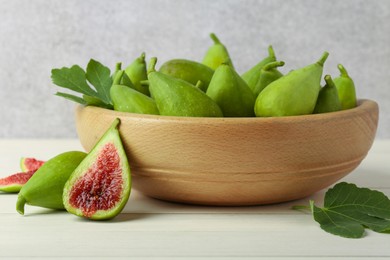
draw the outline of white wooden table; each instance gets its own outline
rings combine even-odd
[[[26,205],[25,216],[19,215],[15,209],[17,194],[0,194],[0,259],[30,258],[45,259],[59,258],[100,259],[127,258],[140,259],[250,259],[254,258],[275,259],[314,259],[318,258],[367,259],[390,259],[390,234],[379,234],[368,230],[363,239],[346,239],[323,232],[310,215],[291,210],[292,205],[307,204],[309,199],[314,199],[318,203],[322,203],[324,192],[320,192],[306,199],[277,205],[235,208],[223,207],[205,207],[184,205],[164,202],[148,198],[133,190],[130,199],[123,212],[113,220],[106,222],[89,221],[61,211],[54,211]],[[23,156],[34,157],[46,160],[60,153],[71,150],[83,150],[77,140],[25,140],[0,140],[0,178],[19,171],[19,159]],[[377,189],[390,196],[390,140],[377,140],[366,158],[358,168],[343,180],[362,186]]]

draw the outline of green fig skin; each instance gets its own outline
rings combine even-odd
[[[206,94],[214,100],[218,104],[222,111],[225,117],[254,117],[254,112],[253,108],[255,103],[255,97],[252,91],[248,86],[244,80],[240,77],[234,69],[230,66],[226,64],[222,64],[217,68],[215,72],[208,88]]]
[[[113,85],[123,85],[133,89],[135,89],[135,88],[133,84],[127,75],[126,75],[124,70],[117,70],[113,79]]]
[[[290,116],[312,114],[315,107],[320,89],[320,85],[323,69],[323,65],[330,53],[326,52],[322,56],[320,60],[313,64],[308,65],[302,68],[291,71],[286,75],[269,84],[257,97],[255,105],[255,113],[257,117]]]
[[[77,167],[64,185],[62,196],[63,203],[65,208],[68,212],[77,216],[95,220],[104,220],[113,218],[121,212],[129,199],[131,191],[131,172],[127,157],[121,140],[118,128],[120,121],[117,117],[113,122],[109,128],[99,140],[84,159]],[[120,169],[120,182],[116,177],[118,169],[112,172],[101,172],[105,169],[96,169],[97,160],[106,146],[115,147],[115,152],[120,159],[119,165]],[[119,200],[115,202],[111,200],[109,204],[107,199],[112,200],[115,193],[111,196],[101,193],[108,192],[113,189],[112,185],[119,185],[118,180],[121,184],[119,191]],[[77,195],[78,189],[72,189],[81,184],[77,182],[84,179],[90,182],[94,182],[89,185],[81,185],[83,189],[81,193]],[[110,165],[113,155],[109,152],[104,159],[104,165]],[[96,208],[89,208],[98,203],[105,203],[105,205],[110,205],[109,209],[102,209],[100,206]],[[82,203],[82,208],[75,206],[72,201],[72,197],[78,203]],[[96,175],[90,175],[86,177],[85,175],[91,173],[91,171],[100,172]],[[106,179],[97,181],[99,174]],[[93,179],[89,181],[88,177]],[[112,182],[112,179],[117,180]]]
[[[251,88],[255,96],[256,98],[264,88],[274,81],[282,77],[284,75],[276,68],[284,65],[284,61],[274,61],[276,62],[271,62],[264,66],[261,70],[259,78],[254,88]]]
[[[338,94],[342,107],[343,110],[352,108],[356,107],[357,103],[356,91],[354,82],[343,65],[339,64],[338,68],[340,71],[340,76],[336,78],[333,80],[338,92]]]
[[[166,62],[160,67],[159,72],[188,82],[194,86],[199,80],[203,83],[200,89],[205,92],[210,82],[214,72],[211,68],[203,64],[194,61],[182,59],[174,59]]]
[[[320,90],[316,105],[313,113],[322,113],[333,112],[341,110],[341,104],[338,96],[337,89],[330,75],[327,75],[323,78],[325,78],[326,85]]]
[[[213,32],[212,34],[211,32],[210,37],[214,43],[207,51],[203,59],[202,63],[207,66],[214,70],[216,69],[223,63],[229,62],[229,66],[233,67],[233,65],[231,61],[230,56],[226,47]]]
[[[115,72],[113,79],[113,85],[115,85],[120,84],[124,74],[124,70],[119,70]]]
[[[65,183],[76,168],[86,156],[86,153],[77,151],[71,151],[60,154],[49,160],[37,170],[34,174],[21,189],[18,195],[16,207],[17,211],[22,215],[24,215],[24,208],[25,204],[53,209],[64,209],[62,198],[62,194]]]
[[[223,115],[221,110],[215,102],[201,90],[193,85],[183,80],[155,71],[154,67],[157,61],[157,58],[152,58],[149,64],[150,68],[148,70],[149,88],[152,96],[156,102],[160,115],[171,116],[203,117],[222,117]]]
[[[276,62],[276,57],[272,46],[270,45],[268,48],[268,53],[269,53],[268,57],[265,58],[259,62],[254,66],[246,72],[242,74],[242,78],[248,85],[252,90],[255,89],[260,77],[261,71],[264,66],[272,62]]]
[[[159,113],[157,108],[156,103],[153,99],[146,95],[126,86],[120,85],[113,85],[110,90],[110,94],[113,104],[114,110],[122,112],[136,113],[143,114],[149,114],[158,115]]]
[[[121,80],[120,78],[120,83],[114,84],[117,85],[123,85],[133,89],[137,90],[135,86],[132,82],[131,80],[126,73],[123,73]]]
[[[128,78],[132,83],[134,89],[148,96],[150,96],[150,94],[149,90],[147,86],[141,84],[141,81],[147,80],[147,68],[145,60],[145,53],[143,53],[137,58],[125,69],[125,73]]]

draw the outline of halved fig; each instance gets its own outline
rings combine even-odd
[[[63,195],[64,206],[67,211],[78,216],[98,220],[109,219],[118,215],[122,210],[129,199],[131,188],[131,180],[130,169],[125,151],[123,147],[119,133],[118,127],[120,120],[116,119],[110,127],[72,174],[65,185]]]

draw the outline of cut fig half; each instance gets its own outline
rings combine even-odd
[[[23,172],[33,171],[39,169],[45,162],[45,161],[34,159],[36,158],[28,157],[22,157],[20,161],[20,167]]]
[[[131,188],[131,180],[130,169],[125,151],[123,147],[119,133],[118,127],[120,120],[116,119],[111,126],[97,143],[87,156],[79,165],[72,174],[65,185],[63,195],[63,202],[66,210],[71,213],[79,216],[97,220],[109,219],[118,215],[122,210],[129,199]]]
[[[36,171],[37,170],[33,170],[31,171],[16,173],[0,179],[0,191],[6,192],[9,193],[15,193],[19,192],[24,185],[31,177]]]
[[[20,165],[22,172],[19,172],[0,179],[0,191],[6,192],[9,193],[18,193],[21,189],[33,175],[45,162],[45,161],[34,159],[36,158],[28,157],[22,157],[20,161]]]

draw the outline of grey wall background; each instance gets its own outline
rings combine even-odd
[[[111,1],[107,0],[51,0],[0,0],[0,123],[0,138],[35,138],[76,137],[73,114],[75,104],[53,95],[59,89],[51,84],[50,72],[53,68],[78,64],[85,67],[91,57],[113,67],[118,60],[128,64],[144,50],[149,58],[156,55],[159,59],[159,64],[171,58],[184,58],[200,60],[211,42],[207,35],[214,31],[227,46],[238,71],[243,72],[265,56],[267,46],[272,43],[278,58],[286,62],[284,72],[316,61],[325,49],[331,53],[324,71],[334,76],[338,74],[336,63],[343,63],[355,81],[358,97],[376,100],[380,106],[380,121],[377,138],[390,138],[390,26],[390,0],[367,1],[363,0],[323,0],[319,1],[301,0],[286,1],[278,0],[261,1],[243,0],[194,0],[190,1],[168,0]]]

